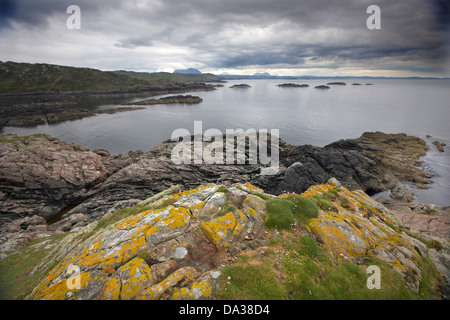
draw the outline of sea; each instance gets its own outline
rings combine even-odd
[[[110,114],[102,114],[92,117],[50,125],[41,125],[33,127],[5,127],[0,134],[15,133],[19,135],[46,133],[61,139],[94,149],[103,148],[114,154],[135,150],[147,151],[158,144],[170,138],[176,129],[185,129],[194,134],[194,121],[201,121],[202,130],[217,129],[224,133],[229,129],[278,130],[280,138],[292,145],[308,145],[323,146],[341,139],[358,138],[365,132],[405,133],[424,139],[431,148],[421,160],[423,169],[433,175],[433,182],[427,190],[417,189],[411,184],[410,188],[422,203],[450,206],[450,79],[353,79],[298,79],[294,80],[266,79],[231,80],[214,90],[188,93],[203,98],[203,103],[193,105],[179,104],[147,106],[142,110]],[[336,81],[343,82],[347,85],[330,85],[330,89],[318,89],[314,87]],[[432,143],[436,140],[447,144],[445,151],[440,153]],[[306,88],[279,87],[283,83],[309,84]],[[247,83],[251,88],[230,88],[233,84]],[[168,96],[162,95],[129,100],[133,101]],[[119,107],[118,105],[104,104],[97,108]]]

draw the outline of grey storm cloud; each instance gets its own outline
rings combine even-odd
[[[373,65],[375,61],[387,60],[386,68],[392,68],[396,62],[409,63],[411,70],[427,66],[437,72],[447,63],[449,44],[449,6],[445,0],[345,0],[341,1],[325,0],[169,0],[88,1],[84,0],[0,0],[0,27],[2,31],[19,26],[25,30],[52,28],[51,17],[59,17],[62,22],[67,16],[65,10],[71,3],[81,7],[83,30],[110,39],[112,48],[134,51],[140,48],[155,48],[162,47],[179,48],[179,55],[185,60],[215,68],[243,68],[247,66],[309,67],[313,64],[328,60],[331,68],[343,62]],[[370,30],[366,29],[367,7],[373,3],[381,7],[382,30]],[[406,68],[403,63],[398,69]],[[178,54],[174,48],[171,54]]]

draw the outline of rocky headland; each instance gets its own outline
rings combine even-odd
[[[366,195],[385,190],[391,190],[390,206],[398,203],[414,205],[414,195],[401,181],[430,184],[432,178],[419,168],[420,158],[428,150],[424,140],[402,134],[364,133],[360,138],[341,140],[324,147],[292,146],[279,139],[280,166],[277,175],[261,175],[262,164],[223,165],[217,164],[174,164],[171,159],[172,151],[177,142],[166,141],[147,152],[130,152],[112,156],[105,150],[92,150],[45,135],[23,137],[7,135],[0,138],[0,197],[1,235],[0,242],[1,264],[23,266],[15,271],[5,268],[0,273],[3,294],[15,298],[48,299],[155,299],[265,298],[248,292],[237,275],[238,270],[268,276],[258,281],[274,282],[272,297],[283,299],[306,298],[304,285],[288,279],[301,279],[303,263],[321,272],[308,274],[314,279],[308,290],[318,299],[326,298],[325,289],[336,273],[345,274],[347,281],[361,281],[348,285],[358,290],[343,293],[337,289],[335,298],[342,294],[358,297],[376,298],[365,289],[364,270],[376,263],[392,281],[392,285],[385,284],[384,298],[445,298],[450,275],[448,231],[441,225],[426,232],[403,217],[398,207],[390,209]],[[80,267],[81,289],[72,290],[66,285],[71,276],[67,271],[70,266]],[[5,284],[12,272],[16,278],[24,277],[33,279],[26,289]],[[303,197],[312,200],[317,211],[296,209],[304,205]],[[447,214],[445,209],[429,213]],[[39,261],[32,261],[32,256],[40,256]],[[215,142],[201,142],[206,147]],[[236,279],[226,280],[231,273]]]
[[[144,96],[201,91],[217,90],[213,86],[199,81],[192,81],[189,77],[180,78],[175,75],[162,77],[157,74],[143,74],[106,72],[94,69],[69,67],[45,64],[32,64],[8,62],[0,62],[0,128],[6,126],[33,126],[45,124],[51,124],[93,116],[97,114],[129,111],[137,109],[133,108],[97,109],[101,104],[122,104],[133,98]]]

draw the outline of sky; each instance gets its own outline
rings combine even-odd
[[[357,76],[418,77],[450,77],[450,29],[448,1],[440,0],[183,0],[0,0],[0,61],[44,63],[109,70],[123,70],[153,72],[171,72],[175,69],[197,68],[203,72],[218,74],[251,74],[265,72],[275,75]],[[369,29],[366,22],[373,15],[366,11],[371,4],[380,7],[380,29]],[[66,10],[71,4],[80,7],[80,29],[69,29],[66,22],[74,17]]]

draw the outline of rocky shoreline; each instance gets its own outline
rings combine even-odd
[[[117,104],[132,105],[124,102],[137,97],[175,93],[216,90],[213,85],[201,83],[170,83],[150,86],[144,89],[101,91],[71,92],[59,93],[27,94],[6,94],[0,95],[0,125],[0,129],[5,126],[20,127],[35,126],[45,124],[51,124],[80,119],[97,115],[96,114],[122,112],[136,110],[139,108],[122,108],[99,109],[97,107],[103,104]]]
[[[92,150],[45,135],[20,137],[13,134],[2,136],[0,140],[0,156],[2,160],[0,166],[0,221],[4,222],[36,214],[50,220],[67,208],[73,206],[66,215],[80,213],[95,219],[119,204],[144,198],[162,191],[175,184],[180,184],[187,189],[206,183],[225,181],[229,183],[249,182],[273,194],[279,195],[285,192],[303,193],[310,186],[322,183],[333,177],[341,181],[343,185],[351,190],[360,189],[370,194],[390,190],[391,197],[386,203],[415,201],[415,196],[402,181],[407,181],[423,185],[431,184],[431,176],[419,168],[420,160],[428,148],[423,140],[403,134],[386,134],[378,132],[363,134],[360,138],[341,140],[324,147],[316,147],[308,145],[292,146],[279,139],[280,164],[278,174],[271,176],[260,175],[262,164],[226,165],[228,164],[176,165],[171,160],[172,150],[177,142],[165,141],[147,152],[130,152],[111,156],[107,150]],[[210,142],[203,142],[203,147],[209,146]]]
[[[429,184],[432,178],[417,166],[428,147],[422,139],[402,134],[388,134],[373,131],[355,139],[340,140],[324,147],[292,146],[279,139],[280,166],[277,174],[270,176],[261,175],[262,163],[250,164],[247,153],[245,165],[174,164],[171,159],[172,151],[177,142],[165,141],[147,152],[138,151],[114,155],[103,149],[93,150],[46,135],[20,137],[13,134],[0,136],[0,261],[17,259],[13,252],[33,252],[42,256],[23,276],[35,278],[37,287],[28,288],[31,299],[152,299],[156,298],[208,299],[228,296],[218,293],[220,275],[225,266],[239,264],[238,254],[243,251],[251,253],[274,245],[268,239],[290,239],[290,234],[272,230],[267,224],[269,204],[298,195],[315,200],[320,210],[317,217],[306,222],[303,218],[290,225],[297,238],[307,236],[336,260],[333,266],[350,262],[364,268],[374,256],[400,275],[409,290],[418,294],[424,272],[429,272],[423,266],[431,261],[435,266],[434,277],[442,277],[447,283],[433,289],[433,298],[447,298],[450,286],[449,208],[420,205],[402,181]],[[83,289],[71,292],[66,286],[68,264],[81,265]],[[365,195],[390,189],[392,198],[384,205]],[[131,277],[128,268],[136,268],[150,273],[143,281]],[[277,258],[281,264],[284,254],[295,255],[297,251],[287,251]],[[215,142],[201,142],[204,148],[209,146]]]
[[[173,96],[165,97],[157,99],[150,99],[133,102],[122,104],[125,105],[146,105],[167,104],[197,104],[202,102],[204,100],[197,96],[187,95],[176,95],[178,96]]]

